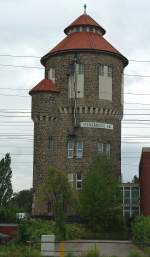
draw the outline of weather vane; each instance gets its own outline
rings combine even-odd
[[[86,14],[87,5],[85,3],[84,6],[84,14]]]

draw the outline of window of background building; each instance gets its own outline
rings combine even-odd
[[[124,205],[126,206],[130,206],[130,187],[126,187],[124,190]]]
[[[55,84],[55,69],[54,68],[50,68],[48,72],[48,79],[49,79],[53,81]]]
[[[76,145],[76,157],[80,159],[83,157],[83,142],[77,142]]]
[[[79,190],[82,188],[82,176],[81,172],[77,172],[76,175],[76,189]]]
[[[137,206],[139,203],[139,189],[138,188],[134,188],[134,186],[131,192],[132,205],[135,206]]]
[[[68,157],[69,159],[74,157],[74,142],[69,141],[68,144],[68,150],[67,148],[68,152]]]

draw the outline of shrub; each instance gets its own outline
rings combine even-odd
[[[27,257],[27,256],[34,257],[41,257],[40,251],[36,249],[31,249],[31,250],[27,247],[23,245],[11,244],[10,244],[6,246],[1,246],[0,249],[0,257]]]
[[[55,223],[52,221],[44,221],[39,219],[37,220],[32,219],[32,220],[22,222],[19,226],[19,241],[23,242],[30,241],[40,241],[42,233],[43,234],[55,234]]]
[[[142,216],[141,217],[137,217],[133,223],[132,226],[132,238],[135,243],[140,244],[149,244],[150,242],[150,217],[146,217]]]
[[[96,248],[92,249],[91,248],[88,252],[81,255],[83,257],[100,257],[101,256],[99,250]]]
[[[128,257],[143,257],[143,253],[139,250],[133,250],[129,253]]]

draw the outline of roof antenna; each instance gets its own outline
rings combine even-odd
[[[87,5],[85,3],[84,6],[84,14],[86,14]]]

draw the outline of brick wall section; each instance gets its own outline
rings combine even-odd
[[[149,199],[150,193],[150,147],[149,150],[142,153],[140,164],[139,176],[140,180],[140,200],[141,214],[146,215],[144,216],[149,216],[150,214],[150,197]]]
[[[32,118],[34,122],[34,160],[33,181],[33,185],[35,192],[35,198],[37,197],[36,192],[39,184],[40,184],[43,177],[48,171],[49,165],[53,165],[68,172],[86,172],[89,166],[94,159],[97,153],[97,142],[110,143],[115,174],[119,177],[121,173],[120,163],[121,147],[121,120],[122,116],[121,93],[121,78],[123,70],[123,64],[121,60],[115,56],[97,52],[88,52],[80,53],[79,51],[78,56],[80,60],[85,66],[84,98],[77,99],[77,107],[85,107],[103,108],[103,113],[91,113],[89,108],[86,114],[84,111],[78,114],[79,121],[93,121],[113,124],[114,130],[86,128],[77,128],[75,132],[76,136],[76,141],[84,141],[84,155],[82,159],[67,159],[67,145],[69,133],[73,130],[73,115],[70,110],[68,114],[60,111],[64,107],[68,108],[73,106],[72,100],[68,99],[68,75],[69,64],[74,60],[74,53],[65,53],[50,57],[46,64],[46,70],[45,75],[47,79],[47,72],[50,67],[54,67],[56,70],[56,84],[60,92],[59,94],[43,93],[35,93],[32,97]],[[109,65],[113,64],[113,69],[112,102],[108,101],[100,100],[98,90],[99,90],[98,73],[98,63]],[[34,214],[46,214],[47,210],[46,205],[40,206],[34,202]],[[49,136],[52,136],[54,140],[54,148],[52,152],[48,147],[48,140]],[[119,114],[113,115],[104,114],[104,109],[114,110],[114,111]],[[40,115],[43,117],[41,121]]]

